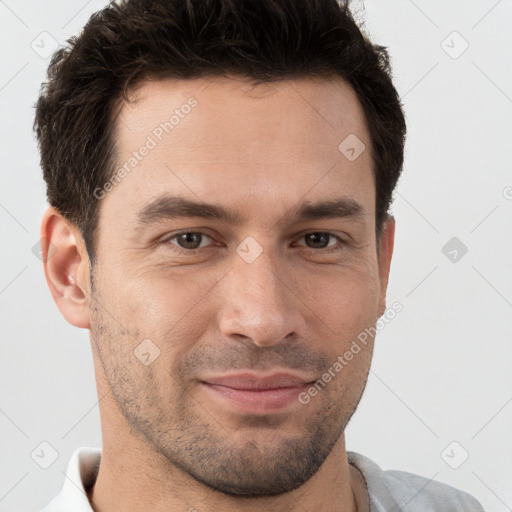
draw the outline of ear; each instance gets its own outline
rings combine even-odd
[[[390,216],[384,221],[381,236],[379,242],[379,253],[378,257],[379,265],[379,273],[381,293],[380,298],[378,315],[379,317],[383,315],[386,309],[386,295],[388,283],[390,268],[394,245],[395,225],[395,221],[394,217]]]
[[[51,207],[44,213],[41,225],[41,251],[46,279],[53,298],[59,309],[68,322],[77,327],[90,328],[89,317],[90,283],[90,264],[84,241],[77,227],[64,218],[55,208]]]

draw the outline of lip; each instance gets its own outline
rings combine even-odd
[[[229,407],[245,414],[266,414],[279,412],[289,407],[294,403],[298,404],[298,396],[308,388],[314,380],[294,374],[282,372],[264,375],[245,372],[241,373],[210,377],[202,380],[201,383],[206,391],[217,400],[221,401]]]

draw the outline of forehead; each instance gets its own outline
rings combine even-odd
[[[131,146],[141,141],[140,137],[152,133],[156,139],[165,138],[168,146],[179,146],[186,137],[190,146],[195,146],[198,150],[205,144],[221,147],[223,155],[229,150],[231,142],[237,141],[247,146],[277,139],[300,146],[321,145],[337,149],[340,139],[351,133],[357,134],[362,138],[366,138],[366,125],[363,111],[356,94],[350,85],[341,79],[313,78],[289,80],[253,85],[245,78],[206,77],[201,79],[183,80],[157,80],[145,81],[132,93],[133,97],[131,103],[124,103],[118,121],[118,134],[121,144]]]
[[[358,196],[359,201],[373,205],[374,189],[369,137],[363,110],[353,89],[341,79],[304,79],[252,85],[246,79],[210,77],[190,80],[155,80],[143,82],[133,94],[132,101],[123,105],[117,120],[116,146],[118,153],[117,168],[121,177],[107,194],[101,209],[108,209],[110,204],[122,204],[125,212],[142,207],[148,200],[165,192],[189,198],[228,203],[259,214],[289,207],[307,195],[307,200],[341,195]],[[346,152],[347,147],[356,151],[356,159]]]

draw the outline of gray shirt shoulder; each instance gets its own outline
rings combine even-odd
[[[365,479],[370,502],[370,512],[485,512],[478,500],[471,495],[446,484],[412,473],[395,470],[383,470],[369,458],[354,452],[347,452],[348,461],[357,467]]]

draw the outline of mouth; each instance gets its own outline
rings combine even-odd
[[[267,414],[281,412],[292,406],[299,403],[298,398],[300,394],[308,389],[315,380],[294,374],[281,372],[268,375],[261,375],[250,373],[241,373],[210,377],[200,381],[203,387],[213,399],[222,403],[231,409],[246,414]]]

